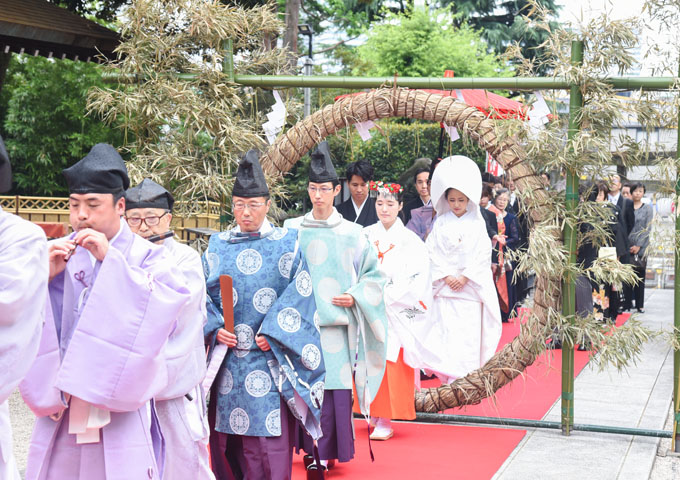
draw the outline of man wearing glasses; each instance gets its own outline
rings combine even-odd
[[[250,150],[240,162],[232,192],[232,207],[237,226],[231,230],[212,235],[203,259],[207,291],[207,323],[203,331],[210,350],[209,372],[219,367],[211,391],[209,413],[211,428],[211,456],[213,471],[218,479],[242,478],[251,479],[288,479],[292,477],[293,442],[297,422],[316,439],[322,434],[319,428],[325,371],[319,333],[314,321],[316,310],[309,271],[297,243],[297,231],[273,226],[265,217],[272,203],[256,150]],[[226,329],[223,309],[233,308],[233,332]],[[233,283],[232,292],[222,292],[220,276],[229,275]],[[222,358],[217,352],[224,352],[224,346],[229,348]],[[230,304],[224,304],[222,293]]]
[[[166,453],[163,480],[195,479],[200,480],[214,478],[210,468],[207,448],[209,434],[203,393],[200,384],[205,375],[205,351],[203,337],[203,327],[206,321],[205,301],[206,297],[202,263],[199,254],[193,249],[174,240],[170,228],[174,198],[165,188],[147,178],[138,185],[127,190],[125,194],[126,219],[131,231],[146,239],[162,245],[171,255],[182,274],[191,293],[191,299],[177,320],[177,324],[169,337],[165,355],[169,377],[167,387],[155,396],[155,406],[165,443]]]
[[[48,244],[49,278],[49,299],[38,356],[21,386],[22,397],[37,417],[30,446],[26,474],[26,479],[103,479],[107,478],[160,479],[163,474],[163,444],[152,399],[168,387],[168,371],[165,353],[166,342],[191,298],[184,278],[174,266],[165,249],[155,246],[133,234],[122,217],[125,211],[124,191],[130,184],[123,160],[112,145],[98,144],[80,161],[63,172],[68,184],[70,221],[75,233]]]
[[[329,461],[349,462],[354,456],[352,416],[352,390],[353,378],[357,391],[357,400],[362,413],[368,414],[368,408],[378,391],[384,373],[386,358],[386,333],[387,323],[383,299],[384,276],[377,268],[377,255],[363,233],[361,225],[345,220],[333,206],[334,197],[340,193],[338,177],[331,160],[328,144],[324,140],[311,155],[308,191],[313,207],[307,215],[286,221],[285,226],[299,229],[300,246],[309,265],[320,326],[324,359],[327,371],[321,423],[323,436],[318,443],[320,457],[325,468]],[[300,439],[298,444],[308,455],[313,453],[313,441],[307,436]]]

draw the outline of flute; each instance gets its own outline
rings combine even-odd
[[[166,239],[174,236],[174,232],[171,230],[161,234],[153,235],[147,238],[147,240],[153,243],[154,243],[158,241]]]

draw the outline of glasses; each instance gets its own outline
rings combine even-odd
[[[250,210],[250,211],[261,208],[261,207],[265,205],[265,202],[255,202],[249,203],[239,202],[235,202],[237,203],[233,203],[233,210],[238,211],[242,211],[246,209],[246,208]]]
[[[126,217],[127,222],[130,226],[137,227],[144,223],[149,227],[155,226],[159,224],[161,218],[169,212],[165,212],[160,216],[150,216],[142,218],[143,217]]]
[[[334,190],[333,189],[332,187],[326,187],[328,186],[321,187],[309,186],[308,188],[308,192],[312,194],[320,193],[325,194],[327,194]]]

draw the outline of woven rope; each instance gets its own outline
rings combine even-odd
[[[262,167],[270,173],[285,174],[305,154],[324,138],[356,123],[390,117],[409,117],[444,123],[457,128],[493,156],[506,171],[511,170],[518,190],[533,192],[526,200],[532,222],[541,222],[544,210],[540,206],[548,203],[549,198],[532,166],[525,159],[525,154],[521,146],[512,141],[498,142],[493,122],[475,108],[468,106],[452,97],[399,88],[385,88],[346,97],[306,118],[277,139],[261,159]],[[549,310],[558,308],[560,300],[560,279],[552,276],[539,276],[536,281],[533,314],[518,336],[495,355],[481,368],[448,385],[422,390],[416,394],[416,410],[422,412],[435,412],[459,406],[477,404],[514,379],[536,360],[536,345],[544,342],[545,325]],[[561,240],[561,231],[556,227],[552,233],[556,249]]]

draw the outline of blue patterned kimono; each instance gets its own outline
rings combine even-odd
[[[267,437],[275,437],[281,435],[281,397],[293,414],[314,438],[320,437],[320,409],[323,399],[325,368],[321,349],[319,328],[314,321],[316,309],[309,271],[297,244],[298,231],[275,227],[266,222],[259,235],[241,234],[236,229],[212,236],[203,258],[207,287],[207,323],[203,332],[211,345],[215,344],[217,330],[224,327],[219,280],[220,275],[229,274],[233,279],[234,322],[238,345],[229,350],[216,377],[217,408],[216,431],[228,434]],[[264,352],[255,344],[256,334],[265,335],[272,350]]]

